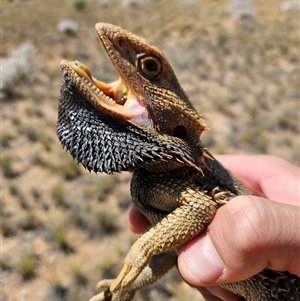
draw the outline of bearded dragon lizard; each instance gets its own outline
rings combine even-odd
[[[90,301],[110,300],[119,301],[130,301],[137,290],[154,282],[176,264],[178,251],[185,243],[191,240],[205,229],[213,219],[217,209],[235,196],[249,193],[209,152],[200,141],[201,134],[206,128],[201,117],[196,111],[181,87],[168,61],[158,49],[150,45],[143,39],[119,27],[99,22],[95,28],[100,41],[112,63],[119,74],[119,79],[111,83],[104,83],[93,77],[87,66],[77,61],[71,62],[63,60],[60,65],[63,78],[61,89],[57,134],[61,142],[78,161],[90,171],[109,173],[125,171],[133,172],[131,184],[131,193],[133,202],[147,217],[153,226],[136,240],[125,259],[123,268],[115,280],[103,280],[98,285],[106,289]],[[267,269],[245,281],[221,285],[225,288],[251,301],[264,300],[299,300],[300,278],[285,272],[276,272]]]

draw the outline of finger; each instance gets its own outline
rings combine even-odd
[[[150,226],[150,222],[149,221],[140,211],[137,207],[133,206],[132,205],[131,211],[130,209],[128,220],[130,229],[135,233],[141,233],[147,228]]]
[[[294,205],[299,205],[299,182],[300,170],[297,166],[293,165],[285,160],[278,157],[262,155],[253,156],[237,155],[221,155],[215,157],[223,164],[225,168],[229,169],[237,178],[241,180],[246,187],[256,195],[265,197],[269,199]]]
[[[282,271],[286,270],[296,275],[300,276],[300,264],[298,256],[300,247],[299,228],[299,211],[297,207],[271,201],[257,197],[251,196],[240,196],[231,200],[227,205],[220,208],[211,224],[208,226],[207,234],[199,237],[187,244],[180,253],[178,262],[178,266],[185,280],[195,286],[201,286],[216,283],[223,283],[239,281],[250,277],[256,274],[265,268]]]

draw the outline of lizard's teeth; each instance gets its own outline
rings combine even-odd
[[[97,109],[101,110],[104,108],[121,116],[125,119],[134,123],[138,123],[144,126],[149,127],[152,123],[150,119],[146,108],[135,93],[128,87],[121,76],[120,76],[118,80],[107,84],[98,80],[92,76],[88,68],[80,62],[66,62],[64,61],[61,66],[62,70],[66,69],[67,75],[70,66],[72,68],[75,74],[72,73],[70,76],[77,88],[84,85],[86,89],[82,89],[87,101],[88,101]],[[95,97],[91,99],[91,92]],[[68,66],[63,65],[68,63]],[[89,92],[86,91],[88,88]]]
[[[112,98],[108,96],[96,86],[91,82],[86,79],[83,79],[84,83],[96,94],[100,96],[101,98],[105,98],[105,100],[110,102],[111,103],[117,103]]]
[[[107,84],[98,80],[92,76],[90,71],[87,66],[78,61],[69,62],[69,64],[77,74],[78,76],[76,79],[77,83],[83,82],[93,93],[99,97],[99,101],[106,101],[108,104],[124,106],[126,104],[127,100],[128,87],[125,85],[124,81],[121,77],[116,81]]]
[[[108,96],[107,96],[101,91],[100,95],[105,97],[106,100],[112,102],[110,103],[115,103],[115,101],[111,98]]]

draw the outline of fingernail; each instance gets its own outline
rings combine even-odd
[[[195,240],[188,244],[184,252],[182,253],[183,257],[183,263],[185,267],[186,272],[195,280],[203,284],[215,283],[222,275],[224,270],[224,266],[217,252],[214,247],[209,235],[204,235]]]

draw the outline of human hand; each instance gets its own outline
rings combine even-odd
[[[300,248],[299,225],[299,188],[299,168],[282,159],[270,156],[218,156],[217,159],[239,179],[243,182],[246,187],[253,192],[253,196],[239,196],[233,199],[227,204],[219,209],[214,219],[207,229],[206,233],[197,237],[182,248],[178,258],[178,267],[184,279],[193,286],[198,287],[207,301],[215,301],[220,300],[237,301],[239,297],[215,285],[230,282],[239,281],[251,277],[265,268],[276,270],[286,270],[293,274],[300,276],[299,252]],[[140,232],[149,225],[149,221],[134,207],[130,212],[129,219],[130,227],[135,232]]]

